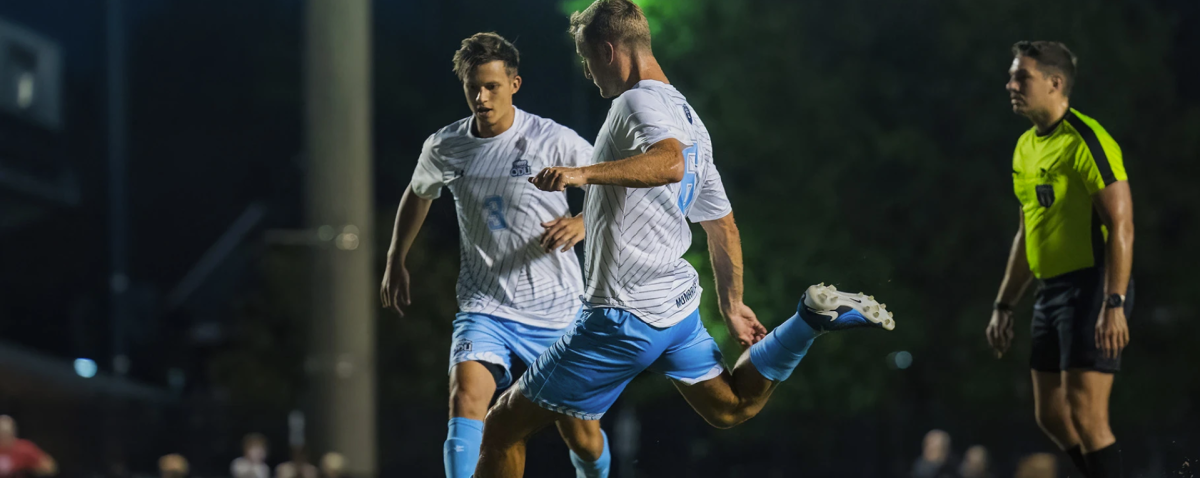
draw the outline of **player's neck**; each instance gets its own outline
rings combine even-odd
[[[512,127],[515,121],[515,107],[510,106],[508,113],[497,122],[492,124],[486,124],[476,120],[472,121],[474,133],[478,138],[491,138],[502,134]]]
[[[1069,111],[1069,102],[1065,100],[1038,114],[1034,115],[1030,117],[1036,128],[1038,135],[1045,135],[1051,133],[1061,122]]]
[[[625,86],[626,91],[633,88],[638,82],[645,80],[652,80],[661,82],[667,84],[671,84],[661,67],[652,53],[647,52],[645,53],[634,53],[631,59],[630,70]]]

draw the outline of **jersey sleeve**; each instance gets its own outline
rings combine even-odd
[[[1116,141],[1103,131],[1088,130],[1080,132],[1083,140],[1076,151],[1073,168],[1083,182],[1089,194],[1094,194],[1109,185],[1118,181],[1127,180],[1127,175],[1123,163],[1122,153]]]
[[[445,185],[445,173],[446,169],[444,160],[434,152],[434,146],[436,142],[436,135],[431,135],[425,142],[412,178],[410,185],[415,194],[422,198],[431,200],[440,197],[442,187]]]
[[[705,166],[704,183],[700,185],[697,197],[688,214],[688,218],[692,223],[721,219],[732,212],[732,207],[728,198],[719,173],[713,162],[707,162]]]
[[[619,97],[624,127],[620,129],[629,135],[628,144],[644,153],[653,145],[661,141],[673,138],[684,144],[690,143],[689,136],[677,126],[671,117],[667,106],[651,93],[633,89]]]
[[[561,127],[555,139],[555,144],[552,161],[555,166],[580,167],[592,164],[593,158],[593,146],[574,131],[566,127]]]

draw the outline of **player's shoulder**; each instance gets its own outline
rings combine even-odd
[[[540,140],[548,142],[558,139],[570,139],[581,138],[574,130],[551,119],[544,117],[518,109],[518,113],[524,116],[522,127],[522,133],[531,139]]]
[[[1073,109],[1069,109],[1063,121],[1069,127],[1068,131],[1072,142],[1073,150],[1078,154],[1085,152],[1089,155],[1101,161],[1119,160],[1121,156],[1120,146],[1116,141],[1098,121]]]
[[[470,122],[471,118],[467,117],[454,122],[439,129],[427,138],[425,144],[425,148],[434,154],[443,155],[448,151],[458,149],[474,141],[470,133]]]
[[[633,88],[624,92],[613,101],[613,109],[626,111],[655,110],[667,109],[669,106],[666,99],[674,89],[665,84],[643,80]]]
[[[1072,108],[1067,113],[1064,120],[1071,128],[1072,134],[1085,142],[1093,139],[1102,140],[1115,143],[1115,141],[1103,126],[1096,120]]]

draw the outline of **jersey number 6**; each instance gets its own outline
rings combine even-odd
[[[685,163],[685,173],[683,178],[680,183],[680,187],[678,199],[678,206],[682,212],[686,215],[695,201],[697,190],[697,172],[699,168],[698,145],[694,143],[682,151]]]

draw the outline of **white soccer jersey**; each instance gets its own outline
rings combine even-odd
[[[539,327],[562,328],[570,324],[580,306],[578,297],[583,285],[579,262],[575,252],[547,252],[539,246],[544,230],[541,223],[570,215],[565,193],[540,191],[527,180],[547,166],[585,166],[592,159],[592,146],[572,130],[547,119],[516,109],[513,126],[502,134],[489,138],[479,138],[472,133],[472,118],[466,118],[441,129],[426,140],[410,186],[417,195],[427,199],[437,198],[443,186],[448,187],[454,196],[460,230],[461,266],[457,289],[458,304],[462,311],[493,315]]]
[[[692,243],[692,236],[688,221],[697,222],[719,219],[733,211],[714,163],[711,140],[703,123],[682,94],[669,84],[645,79],[614,100],[596,141],[594,163],[619,160],[643,153],[656,142],[672,138],[681,142],[685,148],[686,173],[682,182],[651,188],[628,188],[617,186],[590,185],[585,199],[584,216],[587,231],[585,268],[586,286],[584,301],[592,307],[614,307],[627,310],[649,324],[658,327],[671,326],[681,321],[698,307],[701,290],[696,270],[682,257]]]

